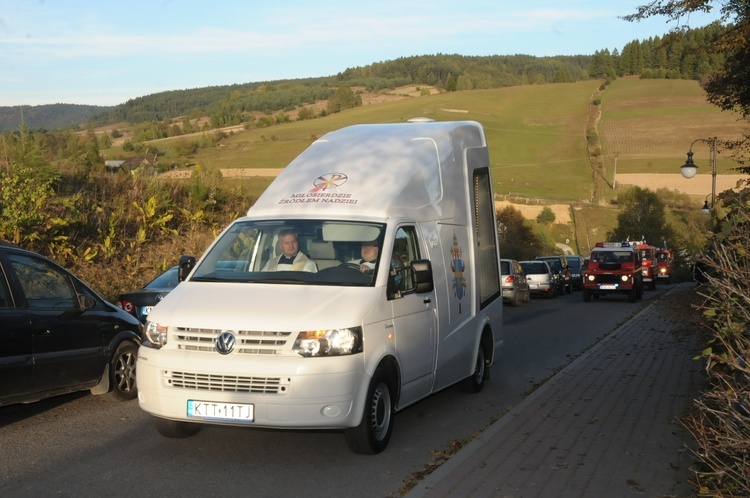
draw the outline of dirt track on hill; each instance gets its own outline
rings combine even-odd
[[[643,187],[655,191],[661,188],[667,188],[671,190],[676,190],[690,195],[701,196],[705,196],[711,193],[711,174],[699,174],[691,179],[686,179],[680,174],[618,174],[616,180],[618,189],[624,185],[633,185]],[[716,190],[716,194],[726,190],[734,188],[739,180],[747,178],[745,175],[723,175],[717,175]]]

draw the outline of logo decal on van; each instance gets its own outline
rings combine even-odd
[[[236,343],[236,338],[230,331],[225,331],[215,338],[215,347],[218,352],[223,355],[227,355],[233,351]]]
[[[466,281],[463,275],[465,267],[464,261],[462,259],[462,250],[458,243],[458,240],[454,231],[453,237],[453,241],[451,249],[451,259],[450,266],[451,270],[454,274],[453,285],[454,294],[459,300],[462,299],[465,294],[466,285]]]
[[[348,181],[348,175],[341,173],[328,173],[318,177],[312,182],[314,187],[305,192],[291,194],[288,198],[284,198],[279,200],[278,204],[316,203],[320,204],[357,204],[358,200],[352,197],[352,193],[345,193],[337,192],[338,188]]]
[[[308,192],[315,192],[331,190],[335,191],[339,187],[343,185],[348,179],[348,175],[341,173],[328,173],[320,176],[313,181],[314,187]]]

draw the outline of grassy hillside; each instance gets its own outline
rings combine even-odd
[[[202,151],[194,160],[206,169],[239,168],[282,168],[314,140],[329,131],[353,124],[399,122],[417,116],[425,116],[438,120],[475,120],[483,124],[486,130],[497,192],[562,200],[586,200],[591,194],[590,170],[586,156],[584,127],[591,95],[599,83],[588,81],[573,84],[541,85],[491,90],[446,93],[375,105],[366,105],[324,118],[247,131],[230,137],[223,147]]]
[[[417,116],[425,116],[438,120],[475,120],[483,124],[487,135],[496,193],[505,198],[574,205],[574,223],[553,230],[558,243],[567,240],[582,253],[587,253],[593,243],[603,239],[616,222],[616,208],[610,202],[618,192],[609,188],[616,161],[617,173],[666,173],[678,175],[692,140],[717,136],[721,139],[740,138],[742,129],[732,114],[724,113],[707,103],[698,82],[685,80],[643,80],[635,78],[619,78],[600,91],[601,82],[589,81],[566,84],[539,85],[434,94],[375,104],[368,104],[326,117],[233,133],[217,147],[202,149],[190,160],[204,172],[232,168],[282,168],[317,138],[330,131],[352,124],[398,122]],[[594,176],[587,152],[587,130],[597,130],[603,168]],[[260,194],[273,179],[265,177],[248,180],[224,179],[235,184],[241,183],[254,196]],[[173,160],[183,137],[155,142]],[[709,150],[706,144],[695,144],[695,162],[706,172]],[[720,173],[726,172],[736,164],[720,153],[718,168]],[[594,177],[600,181],[595,205],[588,204],[594,197]],[[601,105],[591,105],[595,98],[601,99]]]
[[[475,120],[483,124],[486,130],[497,193],[562,201],[590,201],[593,191],[593,178],[587,154],[585,132],[590,103],[601,82],[586,81],[572,84],[538,85],[489,90],[444,93],[375,105],[366,105],[323,118],[251,130],[233,135],[220,147],[201,151],[193,160],[208,170],[228,168],[282,168],[313,141],[329,131],[353,124],[403,121],[415,116],[425,116],[440,120]],[[601,93],[601,116],[598,128],[603,151],[604,177],[610,180],[617,160],[617,173],[678,173],[691,142],[697,138],[717,136],[721,139],[740,138],[741,128],[734,117],[708,104],[698,82],[683,80],[646,80],[622,78],[616,80]],[[695,161],[706,168],[709,154],[707,145],[695,144]],[[718,164],[719,173],[728,172],[736,164],[720,154]],[[166,140],[158,146],[168,148]],[[604,192],[605,199],[613,194]]]
[[[605,163],[610,176],[617,156],[617,173],[676,173],[684,162],[691,143],[696,139],[716,136],[721,140],[740,139],[742,130],[734,115],[722,111],[706,101],[704,93],[697,82],[684,80],[658,80],[618,79],[602,95],[602,116],[600,128],[605,149]],[[696,144],[693,150],[696,163],[708,168],[709,150],[707,145]],[[729,173],[736,164],[720,152],[717,161],[717,173]]]

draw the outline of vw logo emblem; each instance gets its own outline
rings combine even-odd
[[[236,343],[236,339],[233,333],[225,331],[215,338],[215,347],[218,352],[223,355],[227,355],[233,351]]]
[[[159,302],[164,299],[164,295],[162,294],[157,294],[155,298],[157,302]]]

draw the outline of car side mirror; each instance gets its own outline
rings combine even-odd
[[[188,255],[181,256],[179,261],[178,278],[180,282],[184,281],[188,276],[194,267],[196,262],[195,257]]]
[[[96,301],[90,295],[84,294],[79,294],[78,297],[79,308],[83,310],[87,310],[92,308],[96,305]]]

